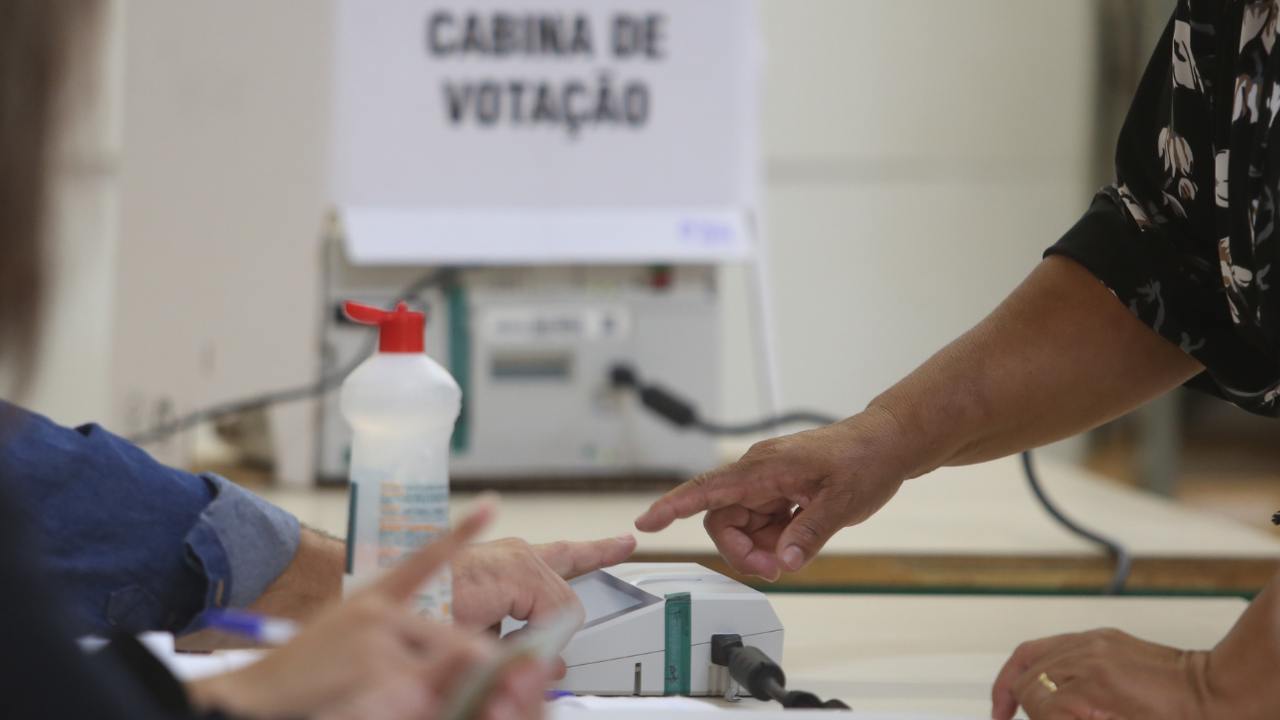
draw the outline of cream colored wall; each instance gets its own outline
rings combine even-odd
[[[849,415],[987,314],[1032,268],[1044,250],[1081,215],[1091,194],[1087,179],[1092,120],[1094,37],[1092,1],[930,0],[902,3],[871,0],[765,0],[763,15],[768,52],[765,120],[768,231],[783,404]],[[727,313],[726,359],[724,412],[732,418],[756,413],[740,271],[724,271]]]
[[[112,349],[112,295],[115,279],[117,212],[119,197],[119,164],[122,133],[122,109],[124,2],[113,0],[102,4],[102,22],[94,51],[70,83],[69,118],[54,174],[51,242],[46,245],[49,271],[37,371],[22,403],[71,426],[109,416],[109,359]]]
[[[909,4],[871,0],[763,0],[763,30],[768,50],[765,118],[767,217],[784,404],[849,414],[985,315],[1086,207],[1094,52],[1092,0],[918,0]],[[318,314],[317,245],[323,213],[330,32],[330,3],[314,0],[121,0],[122,69],[119,165],[105,161],[103,186],[67,229],[86,245],[66,253],[35,405],[67,423],[96,417],[121,433],[135,431],[154,421],[158,405],[167,400],[176,414],[215,401],[297,384],[315,376]],[[758,411],[742,270],[723,270],[725,307],[724,417],[745,418]],[[273,417],[290,452],[284,459],[285,479],[304,480],[309,471],[310,407],[296,404]],[[183,438],[155,451],[166,460],[181,462],[191,439]]]
[[[129,0],[119,242],[110,389],[110,425],[132,432],[153,421],[158,404],[167,401],[178,414],[216,402],[306,382],[316,375],[319,274],[318,242],[323,222],[327,133],[330,18],[327,4],[306,0],[204,0],[176,3],[165,0]],[[284,453],[284,478],[302,481],[310,474],[311,418],[306,405],[293,405],[272,418]],[[182,461],[188,438],[155,450],[167,460]]]

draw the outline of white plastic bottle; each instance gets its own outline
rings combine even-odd
[[[379,350],[349,375],[341,387],[340,408],[354,432],[350,463],[351,504],[349,517],[347,574],[343,586],[348,589],[362,586],[449,528],[448,454],[450,437],[461,407],[461,389],[449,372],[423,352],[424,316],[401,303],[393,313],[347,301],[345,311],[353,321],[380,327]],[[417,611],[443,623],[452,621],[451,578],[446,570],[423,586],[417,598]]]

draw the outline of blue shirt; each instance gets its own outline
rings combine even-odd
[[[35,529],[40,546],[34,554],[61,585],[79,627],[72,629],[78,634],[107,634],[114,629],[189,632],[202,628],[204,611],[215,608],[242,608],[252,603],[291,561],[298,547],[300,527],[296,518],[216,474],[197,475],[165,466],[136,446],[94,424],[71,429],[60,426],[43,417],[0,401],[0,423],[5,424],[0,452],[0,475]]]

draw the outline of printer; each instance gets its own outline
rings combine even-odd
[[[784,630],[765,594],[694,563],[628,563],[586,574],[568,582],[586,608],[585,621],[561,653],[567,667],[567,675],[556,687],[579,694],[602,695],[663,695],[669,664],[683,661],[668,656],[671,633],[681,629],[688,647],[686,652],[689,695],[727,695],[737,690],[726,668],[711,663],[711,636],[717,634],[740,634],[744,645],[757,647],[775,661],[782,662]],[[667,596],[689,593],[680,599],[689,609],[674,620],[684,625],[673,629],[673,614],[666,612]]]

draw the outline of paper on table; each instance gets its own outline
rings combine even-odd
[[[582,711],[584,716],[590,713],[629,711],[653,712],[658,711],[721,712],[725,709],[711,702],[680,696],[667,696],[647,697],[625,696],[604,697],[600,696],[561,697],[548,705],[552,719],[561,717],[561,713]]]
[[[548,720],[590,720],[606,717],[610,720],[650,720],[658,710],[665,720],[679,720],[683,718],[698,720],[708,713],[741,712],[736,708],[712,701],[680,697],[575,697],[559,699],[548,704]],[[809,717],[815,714],[832,714],[848,720],[973,720],[962,716],[912,713],[869,713],[840,710],[807,710],[804,714]],[[748,712],[751,720],[795,720],[794,713],[781,709],[757,709],[770,706],[755,705],[741,710]]]
[[[174,638],[170,633],[156,632],[148,632],[140,635],[139,640],[181,681],[188,682],[211,676],[234,671],[258,661],[266,654],[266,650],[222,650],[211,653],[187,653],[175,651]]]

